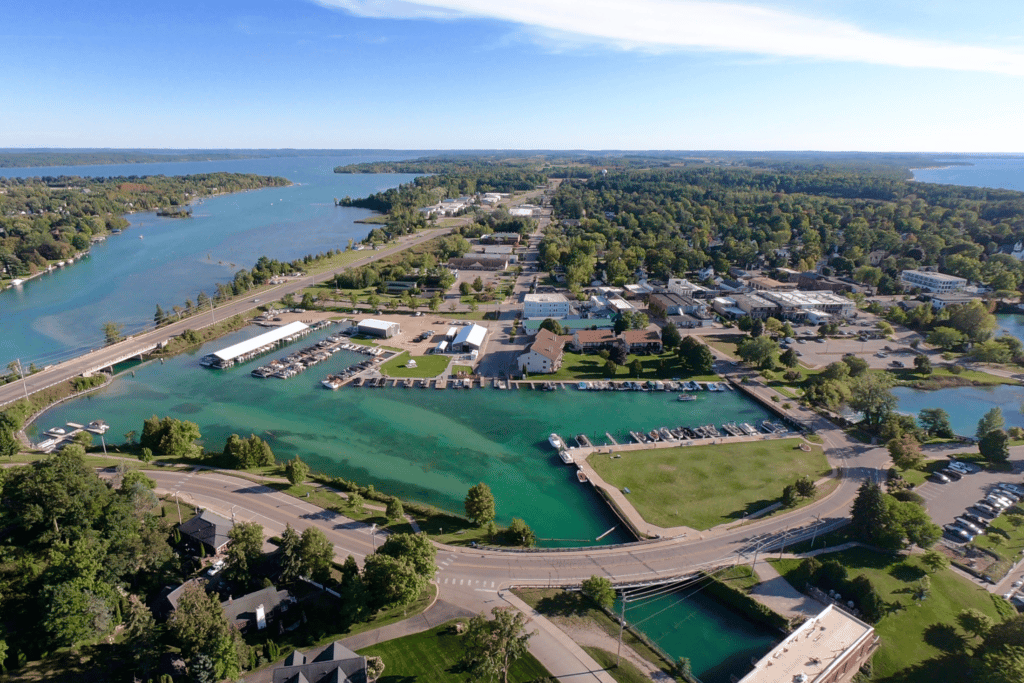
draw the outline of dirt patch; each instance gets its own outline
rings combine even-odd
[[[555,616],[548,618],[554,623],[576,643],[583,646],[600,648],[615,654],[618,650],[618,640],[608,634],[588,619],[584,618],[568,616]],[[622,656],[653,680],[658,681],[671,681],[672,679],[661,670],[639,655],[629,645],[622,644]]]

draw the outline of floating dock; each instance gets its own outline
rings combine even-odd
[[[273,350],[283,344],[289,343],[308,334],[313,330],[303,322],[293,322],[207,355],[200,360],[201,365],[220,369],[232,367],[234,364],[247,361]]]

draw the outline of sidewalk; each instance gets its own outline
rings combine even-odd
[[[527,629],[534,628],[535,632],[529,643],[531,653],[545,666],[555,679],[560,680],[582,681],[588,683],[615,683],[614,679],[603,669],[578,645],[547,619],[509,591],[501,591],[498,596],[527,615]]]
[[[799,592],[786,581],[768,561],[762,561],[757,564],[754,570],[761,582],[750,591],[750,596],[773,611],[791,619],[795,617],[802,618],[815,616],[821,612],[824,607],[821,603]]]

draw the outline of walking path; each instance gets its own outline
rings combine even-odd
[[[527,629],[534,626],[536,630],[530,641],[530,651],[548,670],[556,680],[608,683],[615,683],[614,679],[576,643],[565,633],[543,616],[509,591],[501,591],[498,596],[527,616]]]
[[[786,581],[771,564],[766,561],[762,561],[753,568],[761,582],[750,590],[750,596],[773,611],[790,619],[811,617],[820,613],[824,607],[821,603],[799,592]]]

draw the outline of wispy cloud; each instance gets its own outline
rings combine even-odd
[[[344,10],[362,17],[401,19],[454,19],[485,18],[509,22],[536,30],[549,43],[554,35],[562,35],[568,45],[582,41],[599,43],[626,50],[668,51],[675,50],[705,50],[766,55],[792,58],[854,62],[896,66],[983,72],[1024,76],[1024,52],[1002,49],[905,38],[872,32],[841,21],[827,20],[744,4],[685,0],[422,0],[393,2],[386,0],[312,0],[325,7]]]

